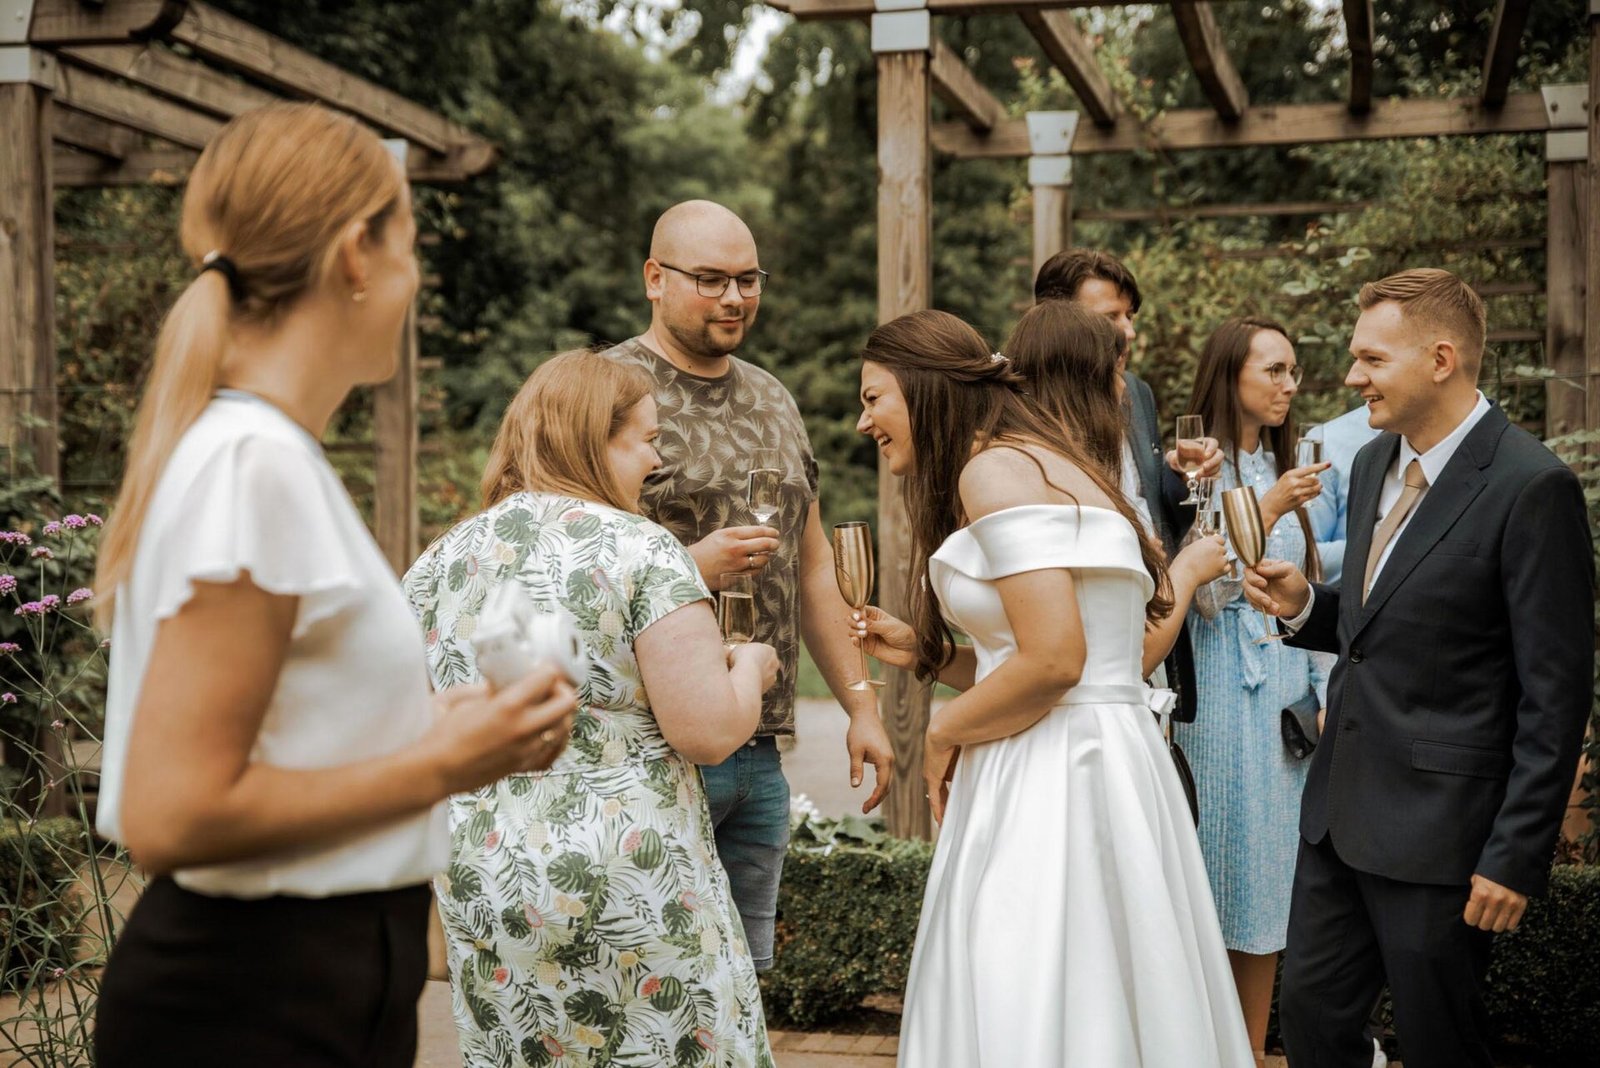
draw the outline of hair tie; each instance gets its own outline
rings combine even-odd
[[[990,359],[992,363],[1008,363],[1009,359],[1006,355],[999,351],[995,351],[990,354]]]
[[[219,251],[214,249],[205,254],[202,258],[201,274],[211,270],[218,270],[226,279],[231,297],[236,302],[243,301],[247,295],[237,265],[230,259]]]

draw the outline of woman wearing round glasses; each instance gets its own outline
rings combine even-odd
[[[1200,839],[1253,1050],[1262,1056],[1277,954],[1285,945],[1292,878],[1297,846],[1297,821],[1312,731],[1304,728],[1324,704],[1330,659],[1273,641],[1259,645],[1264,620],[1244,601],[1240,577],[1223,577],[1197,590],[1189,620],[1197,674],[1198,708],[1195,723],[1177,725],[1178,739],[1191,760],[1199,795]],[[1327,463],[1294,467],[1296,435],[1291,407],[1303,373],[1284,327],[1266,318],[1234,318],[1223,323],[1209,338],[1200,357],[1188,413],[1199,415],[1218,440],[1225,459],[1213,495],[1240,486],[1254,486],[1268,539],[1266,557],[1294,562],[1311,574],[1317,571],[1317,552],[1303,506],[1321,493],[1317,475]]]

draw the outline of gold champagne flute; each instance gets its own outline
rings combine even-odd
[[[834,525],[832,535],[836,580],[841,596],[855,611],[862,612],[870,599],[875,580],[875,564],[870,528],[866,522],[848,522]],[[860,691],[882,686],[882,682],[872,679],[868,670],[864,641],[860,647],[861,679],[846,688]]]
[[[729,649],[754,641],[755,614],[753,577],[747,573],[725,573],[720,576],[721,590],[718,595],[717,606],[718,620],[725,647]]]
[[[1266,533],[1253,487],[1246,486],[1222,491],[1222,509],[1229,539],[1242,564],[1247,568],[1253,568],[1263,560],[1266,546]],[[1254,641],[1256,645],[1283,639],[1283,635],[1276,633],[1272,618],[1262,609],[1265,626],[1264,635]]]
[[[1204,457],[1204,421],[1201,415],[1185,415],[1177,417],[1176,430],[1176,452],[1186,477],[1188,496],[1179,504],[1192,505],[1201,503],[1197,493],[1199,475]]]

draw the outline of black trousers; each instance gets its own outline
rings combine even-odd
[[[280,897],[252,900],[210,897],[185,890],[163,877],[147,887],[116,944],[104,974],[97,1012],[95,1042],[99,1068],[223,1065],[235,1068],[413,1068],[417,1038],[417,1004],[426,976],[426,911],[431,899],[426,885],[322,899]]]
[[[1373,1046],[1364,1029],[1386,976],[1394,1004],[1395,1024],[1406,1068],[1492,1068],[1482,989],[1493,935],[1468,926],[1462,918],[1470,887],[1404,883],[1357,871],[1340,860],[1329,836],[1316,846],[1301,840],[1294,880],[1280,999],[1280,1022],[1288,1060],[1296,1068],[1370,1068]]]

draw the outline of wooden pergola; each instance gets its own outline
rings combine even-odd
[[[1510,85],[1532,0],[1498,0],[1479,91],[1469,98],[1373,98],[1374,0],[1342,0],[1351,71],[1348,100],[1323,103],[1275,104],[1252,101],[1230,58],[1210,2],[1172,0],[1167,6],[1210,107],[1167,111],[1144,123],[1128,111],[1095,61],[1094,47],[1067,9],[1105,6],[1090,0],[767,0],[799,19],[869,19],[878,75],[879,322],[928,307],[931,299],[931,158],[935,150],[958,159],[1027,158],[1033,195],[1033,268],[1071,243],[1072,158],[1093,153],[1190,150],[1467,135],[1547,133],[1548,186],[1546,363],[1553,376],[1547,385],[1547,430],[1553,435],[1600,428],[1600,391],[1587,386],[1600,372],[1600,284],[1587,289],[1585,279],[1600,279],[1600,237],[1587,226],[1591,204],[1600,204],[1600,125],[1591,115],[1600,102],[1600,0],[1591,0],[1589,85],[1543,87],[1542,92],[1511,93]],[[935,15],[1016,14],[1075,92],[1082,111],[1033,113],[1017,121],[935,31]],[[921,738],[927,722],[930,691],[903,672],[890,671],[882,710],[897,756],[897,776],[885,807],[893,834],[928,837],[932,826],[921,783]],[[904,614],[909,572],[909,534],[895,478],[879,467],[880,596],[887,611]],[[1217,215],[1300,213],[1307,205],[1217,206]],[[931,123],[931,93],[947,103],[957,121]]]
[[[415,183],[462,181],[491,167],[497,153],[491,144],[443,116],[203,3],[180,0],[0,0],[0,252],[0,445],[29,447],[41,472],[60,480],[55,379],[53,194],[57,188],[182,183],[207,142],[229,118],[281,98],[316,101],[357,117],[383,134]],[[417,338],[413,314],[396,377],[374,390],[374,525],[377,539],[396,570],[409,566],[417,550]]]

